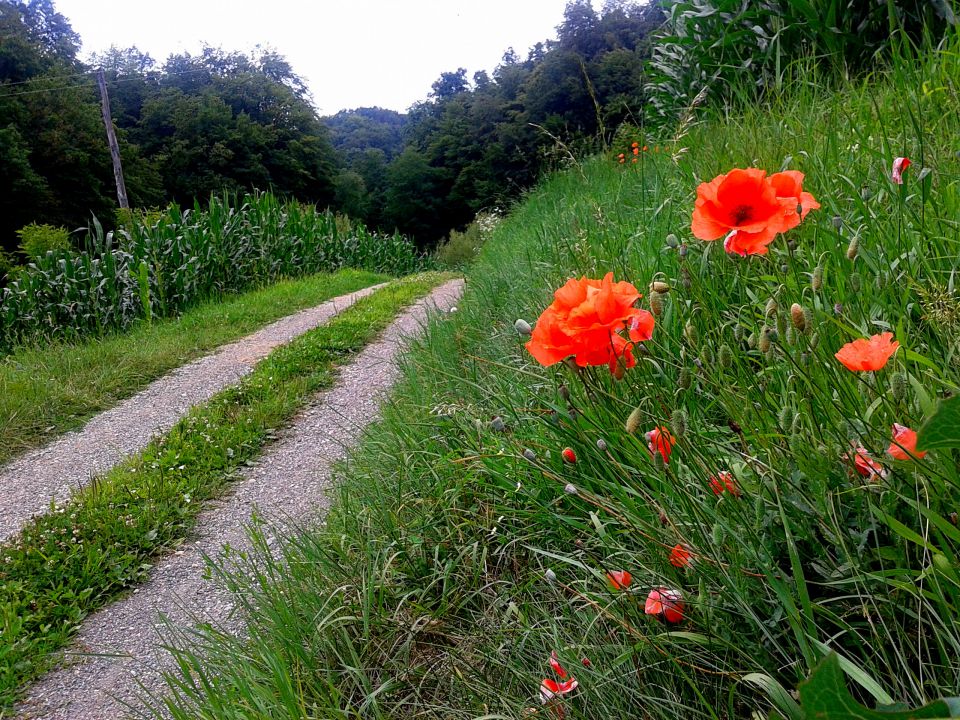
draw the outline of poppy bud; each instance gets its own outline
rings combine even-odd
[[[756,333],[751,333],[747,339],[747,344],[750,349],[755,349],[757,345],[757,337]]]
[[[596,441],[597,448],[602,452],[605,452],[608,448],[607,444],[604,439],[601,438]]]
[[[530,324],[526,321],[522,319],[517,319],[514,324],[515,329],[519,335],[526,336],[530,336],[532,333],[532,328]]]
[[[781,273],[786,274],[789,270],[789,266],[786,264],[781,264],[780,269]]]
[[[770,298],[767,302],[765,308],[764,315],[769,318],[775,314],[778,308],[777,302],[774,298]]]
[[[763,353],[767,353],[771,348],[771,344],[770,331],[765,325],[761,331],[758,343],[759,350]]]
[[[498,415],[491,420],[491,429],[497,432],[502,432],[505,428],[505,424],[503,420]]]
[[[677,409],[673,411],[671,418],[671,426],[674,434],[678,439],[684,436],[688,428],[687,413],[682,409]]]
[[[908,380],[904,373],[895,373],[891,378],[891,395],[895,401],[900,402],[906,398],[908,386]]]
[[[630,414],[627,419],[625,425],[625,430],[630,434],[634,434],[640,425],[642,418],[642,411],[640,406],[637,406]]]
[[[679,255],[681,258],[685,258],[687,256],[688,252],[688,246],[685,244],[681,244],[679,248]]]
[[[688,269],[685,266],[681,268],[681,283],[685,289],[690,289],[692,285],[690,274]],[[681,254],[685,256],[685,252]],[[683,246],[684,248],[687,246]]]
[[[704,346],[702,349],[698,360],[700,364],[698,367],[709,366],[713,365],[714,359],[712,349],[708,346]]]
[[[858,255],[859,249],[859,237],[853,237],[850,241],[846,252],[846,256],[850,261],[855,260]]]
[[[558,389],[558,393],[564,401],[570,401],[570,392],[566,385],[560,385]]]
[[[854,292],[859,292],[861,288],[861,279],[858,274],[854,273],[849,276],[850,289]]]
[[[547,569],[544,574],[546,581],[552,584],[556,582],[557,578],[555,572],[550,569]]]
[[[665,241],[667,246],[673,248],[678,247],[679,243],[677,238],[675,234],[670,233],[666,236]]]
[[[790,312],[793,325],[798,331],[803,332],[806,327],[806,319],[804,309],[801,305],[794,303],[791,307]]]
[[[682,368],[679,375],[678,382],[678,386],[682,389],[686,390],[690,388],[692,383],[692,379],[690,371],[686,368]]]
[[[718,355],[718,359],[719,363],[722,368],[730,368],[733,363],[733,357],[732,352],[729,346],[724,344],[719,348]]]
[[[684,335],[687,341],[692,347],[696,347],[698,343],[699,337],[697,329],[689,320],[684,327]]]
[[[571,483],[567,483],[564,488],[566,494],[574,495],[578,495],[578,490],[576,486]]]
[[[523,457],[531,462],[536,460],[536,455],[534,451],[528,448],[523,450]]]
[[[733,336],[735,341],[739,342],[743,339],[743,335],[744,331],[742,326],[736,325],[733,329]]]
[[[810,308],[803,308],[803,313],[805,329],[806,334],[810,335],[814,328],[814,319],[812,311]],[[811,347],[815,348],[817,343],[811,340]]]
[[[839,230],[842,228],[843,222],[842,218],[838,214],[832,218],[832,222],[835,229]]]
[[[562,450],[562,457],[565,462],[572,464],[576,463],[577,460],[576,455],[572,448],[567,447]]]
[[[873,195],[872,190],[865,185],[861,187],[860,196],[863,201],[867,201],[871,199]]]
[[[819,292],[823,284],[823,277],[824,269],[822,264],[818,264],[813,271],[811,278],[811,287],[814,292]]]
[[[651,285],[651,291],[656,293],[665,294],[669,292],[671,288],[669,284],[665,282],[661,281],[654,281]]]
[[[664,309],[663,296],[658,292],[655,291],[650,293],[649,302],[650,309],[653,315],[658,317],[662,315]]]

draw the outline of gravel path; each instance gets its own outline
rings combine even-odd
[[[462,280],[447,282],[399,316],[389,329],[339,372],[335,387],[317,396],[234,486],[231,494],[201,515],[197,535],[156,565],[149,581],[129,596],[91,616],[82,626],[72,653],[78,662],[52,672],[33,686],[19,710],[21,718],[56,720],[99,720],[123,717],[128,705],[136,708],[140,682],[152,692],[162,692],[161,671],[172,666],[170,658],[158,647],[161,612],[175,625],[191,625],[198,619],[239,630],[230,597],[212,581],[204,579],[205,556],[217,557],[226,544],[234,551],[248,546],[244,527],[256,509],[258,516],[307,519],[326,505],[325,490],[329,483],[331,463],[344,458],[367,424],[375,420],[383,397],[398,375],[395,360],[401,350],[403,338],[419,332],[430,308],[449,310],[462,292]]]
[[[166,431],[194,406],[202,403],[252,370],[256,363],[277,347],[316,327],[383,285],[381,284],[338,297],[270,324],[255,333],[223,347],[212,354],[183,366],[154,382],[141,392],[94,418],[81,429],[67,434],[49,445],[21,456],[0,469],[0,543],[17,533],[31,516],[49,511],[51,499],[59,505],[70,498],[72,491],[88,484],[92,477],[103,473],[130,455],[142,450],[155,435]]]

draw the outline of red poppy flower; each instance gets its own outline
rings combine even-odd
[[[912,163],[907,157],[898,157],[893,161],[891,175],[891,180],[896,184],[903,184],[902,174]]]
[[[778,173],[768,178],[764,170],[750,168],[734,170],[698,187],[691,227],[693,234],[701,240],[710,241],[725,238],[724,247],[727,252],[743,255],[754,254],[765,254],[768,246],[778,234],[796,226],[806,212],[819,206],[810,193],[803,193],[801,187],[803,176],[797,172]]]
[[[625,162],[625,155],[622,153],[621,153],[617,156],[618,158],[618,160],[621,164]]]
[[[881,334],[872,336],[868,339],[858,339],[846,344],[836,353],[835,357],[848,369],[852,371],[874,371],[882,369],[899,347],[899,343],[894,340],[892,332],[885,332]]]
[[[634,155],[638,155],[640,151],[639,152],[639,148],[635,147],[634,147],[632,152],[633,152]]]
[[[653,316],[647,311],[634,307],[634,303],[642,296],[630,282],[613,282],[613,273],[608,273],[602,280],[572,279],[554,293],[554,301],[540,316],[529,340],[525,346],[537,361],[547,367],[572,356],[578,366],[608,365],[612,373],[635,365],[631,344],[651,339],[655,322]],[[620,334],[626,330],[629,340]]]
[[[873,482],[886,478],[888,474],[888,470],[882,465],[870,456],[867,450],[853,442],[850,442],[854,453],[853,458],[848,454],[844,454],[843,458],[848,461],[852,459],[854,466],[855,470],[862,476]]]
[[[681,544],[677,544],[672,549],[669,558],[669,562],[674,566],[680,568],[687,567],[691,565],[693,561],[693,553]]]
[[[557,652],[555,650],[551,652],[549,663],[558,676],[562,679],[567,678],[567,673],[565,669],[560,665]]]
[[[649,150],[649,147],[646,145],[644,145],[642,149],[645,153],[646,152]]]
[[[657,616],[669,623],[678,623],[682,621],[684,616],[684,605],[680,591],[663,587],[659,587],[650,591],[645,603],[645,614]]]
[[[648,449],[652,456],[661,455],[665,464],[669,463],[669,459],[673,446],[676,442],[676,438],[672,436],[666,427],[660,426],[646,433],[645,436],[648,442]]]
[[[895,423],[892,429],[893,441],[890,445],[887,451],[894,459],[901,460],[910,460],[922,458],[928,453],[925,451],[917,452],[917,433],[908,427]]]
[[[619,590],[628,588],[632,582],[632,575],[627,571],[609,571],[607,574],[607,578],[614,589]]]
[[[635,149],[638,148],[639,144],[637,141],[634,141],[631,146],[631,147]]]
[[[720,471],[717,475],[710,477],[709,482],[711,488],[714,494],[719,496],[724,492],[728,492],[735,497],[739,497],[741,493],[734,477],[729,471]]]
[[[552,651],[551,656],[549,661],[552,668],[561,679],[559,682],[548,678],[542,680],[540,689],[541,699],[541,703],[546,703],[555,698],[559,697],[573,691],[578,685],[577,680],[571,676],[567,680],[568,673],[559,663],[556,651]]]

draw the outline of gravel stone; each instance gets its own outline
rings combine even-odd
[[[74,491],[83,487],[127,457],[140,451],[157,435],[167,431],[194,406],[205,402],[221,390],[237,382],[274,349],[318,326],[385,284],[381,284],[343,295],[279,320],[244,338],[222,347],[215,352],[179,368],[152,383],[143,391],[94,418],[79,430],[65,434],[48,446],[29,452],[0,467],[0,543],[16,534],[32,516],[48,512],[52,501],[59,506],[69,500]]]
[[[69,720],[101,720],[144,709],[139,700],[144,694],[163,695],[162,671],[174,668],[172,658],[160,647],[171,626],[187,629],[202,621],[241,635],[245,627],[229,596],[216,582],[205,577],[206,557],[222,557],[228,547],[232,554],[250,547],[245,530],[254,515],[268,538],[291,521],[316,519],[326,507],[332,464],[345,458],[366,427],[378,417],[380,405],[399,374],[397,361],[407,338],[421,333],[430,310],[448,311],[461,294],[464,282],[456,279],[445,284],[401,314],[385,332],[339,371],[335,385],[304,408],[252,468],[230,488],[232,492],[201,514],[196,536],[156,564],[148,581],[131,594],[91,615],[83,624],[61,667],[34,684],[17,710],[21,719]]]

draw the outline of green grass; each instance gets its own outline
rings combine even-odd
[[[193,525],[206,500],[221,493],[243,464],[257,455],[279,427],[313,394],[332,383],[335,367],[347,361],[391,321],[397,312],[446,278],[441,274],[427,273],[396,281],[362,300],[327,323],[274,351],[237,385],[218,394],[207,404],[195,409],[163,437],[150,444],[141,454],[106,473],[68,504],[37,518],[0,550],[0,707],[12,702],[25,682],[37,676],[49,663],[48,652],[61,646],[86,615],[145,577],[154,558],[180,541]]]
[[[676,158],[647,152],[635,167],[602,156],[550,178],[499,226],[468,275],[468,288],[453,322],[436,325],[411,355],[391,407],[344,470],[325,526],[293,530],[279,561],[261,547],[247,562],[217,568],[250,615],[250,637],[233,639],[210,629],[171,637],[180,669],[170,675],[168,708],[176,718],[506,718],[559,716],[538,703],[540,679],[555,678],[546,660],[554,649],[580,684],[562,703],[567,718],[641,717],[668,720],[803,716],[789,695],[831,647],[841,654],[851,689],[861,702],[920,704],[960,688],[960,471],[955,450],[932,451],[922,462],[895,462],[885,455],[894,421],[917,429],[936,398],[960,390],[960,299],[953,287],[960,264],[960,42],[832,94],[803,74],[767,107],[701,117],[678,138],[637,138],[673,147]],[[654,278],[671,283],[652,341],[620,383],[601,367],[575,374],[562,365],[545,369],[534,363],[512,325],[517,317],[533,321],[570,276],[600,277],[608,270],[645,292]],[[740,259],[690,236],[696,185],[730,169],[755,165],[768,170],[799,169],[823,208],[774,243],[769,256]],[[848,372],[832,356],[848,340],[890,329],[902,347],[887,369],[865,376]],[[643,612],[647,592],[658,585],[678,588],[686,601],[685,621],[672,627]],[[651,462],[643,432],[667,424],[680,437],[668,467]],[[867,482],[844,460],[854,439],[890,470],[885,481]],[[743,496],[713,495],[708,479],[724,468],[734,474]],[[688,571],[667,562],[671,547],[687,544],[698,559]],[[902,187],[889,181],[891,161],[902,154],[914,160]],[[794,302],[809,311],[810,333],[793,330],[789,310]],[[628,591],[613,591],[604,574],[613,569],[632,572]],[[636,410],[640,429],[629,435],[624,422]],[[560,461],[567,445],[578,453],[575,466]]]
[[[335,297],[386,280],[385,276],[363,271],[345,270],[275,284],[262,289],[205,303],[174,319],[138,324],[131,331],[74,343],[51,343],[21,348],[0,359],[0,464],[28,449],[39,446],[56,435],[80,426],[91,416],[138,392],[159,376],[286,315]]]

